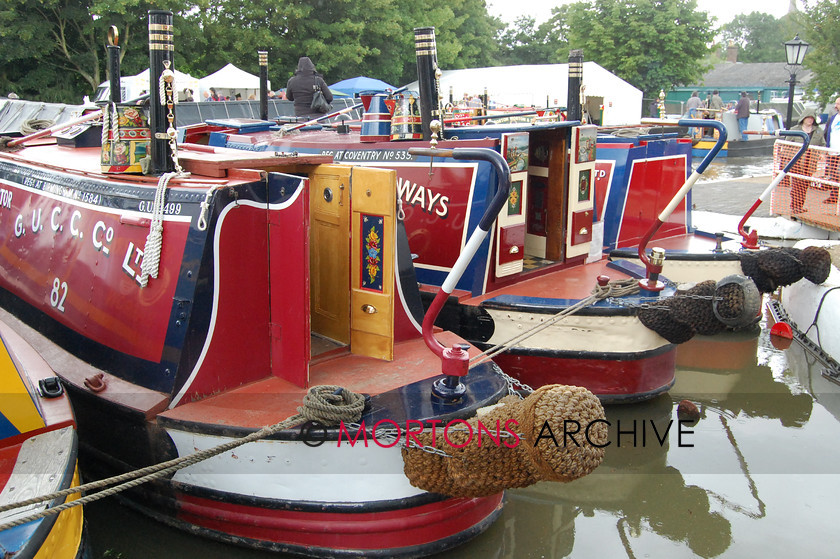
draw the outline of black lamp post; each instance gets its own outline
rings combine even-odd
[[[785,122],[786,128],[790,129],[791,125],[793,108],[793,100],[796,81],[796,73],[797,67],[801,66],[805,55],[810,44],[800,39],[797,34],[792,40],[784,43],[786,55],[786,59],[790,74],[787,112],[787,116]]]

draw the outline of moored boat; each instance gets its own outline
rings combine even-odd
[[[522,124],[493,124],[439,128],[432,123],[442,114],[431,100],[438,99],[434,74],[436,66],[433,29],[416,30],[420,87],[420,113],[411,128],[392,122],[391,142],[365,131],[372,125],[363,118],[360,132],[313,122],[282,126],[271,122],[225,118],[183,128],[179,133],[184,145],[209,143],[209,149],[237,149],[260,152],[328,154],[343,162],[394,169],[409,243],[425,303],[429,304],[436,286],[441,285],[480,216],[473,210],[484,206],[493,194],[493,171],[488,165],[453,160],[445,151],[459,147],[488,148],[503,154],[511,168],[513,184],[508,203],[489,237],[478,248],[476,260],[468,265],[442,312],[438,325],[456,332],[482,348],[505,347],[493,358],[519,381],[532,386],[555,382],[585,386],[605,401],[636,401],[656,396],[673,384],[675,345],[643,325],[635,315],[647,297],[671,296],[673,289],[601,301],[581,310],[571,308],[590,295],[600,276],[633,277],[625,271],[609,271],[600,250],[617,242],[639,243],[655,216],[652,201],[668,200],[680,191],[690,173],[690,142],[670,134],[648,135],[632,139],[598,135],[596,126],[580,126],[578,95],[570,95],[568,120]],[[655,235],[677,243],[689,238],[690,204],[681,197]],[[511,341],[513,337],[541,323],[546,329],[526,340]],[[411,152],[430,143],[442,151],[433,155]],[[580,74],[571,72],[569,91],[579,91]],[[554,324],[547,322],[559,313],[571,315]]]
[[[485,530],[501,512],[504,485],[484,485],[470,494],[433,492],[408,471],[416,453],[434,453],[443,467],[451,455],[416,442],[425,430],[441,429],[447,442],[452,422],[459,425],[512,391],[494,362],[468,363],[480,354],[455,334],[420,327],[423,311],[403,228],[399,225],[394,171],[333,163],[332,156],[260,154],[176,145],[172,80],[172,13],[153,11],[149,15],[151,69],[159,87],[151,87],[148,126],[143,106],[110,104],[103,109],[102,146],[84,147],[78,139],[58,143],[44,134],[9,142],[17,151],[0,154],[4,225],[0,230],[0,304],[24,319],[19,331],[60,375],[76,405],[87,474],[96,479],[166,463],[175,468],[119,494],[127,504],[172,526],[238,545],[313,556],[423,556],[453,547]],[[492,151],[499,184],[508,179],[506,162]],[[498,430],[494,439],[498,448],[516,448]],[[546,473],[537,463],[516,482]],[[565,387],[580,402],[588,399],[582,388]],[[151,176],[135,175],[147,155]],[[500,198],[493,211],[503,207],[508,182]]]
[[[0,406],[0,507],[0,548],[6,557],[48,557],[58,559],[80,559],[88,556],[82,507],[76,506],[54,513],[49,510],[74,500],[79,496],[56,496],[46,501],[20,506],[13,506],[33,497],[59,492],[79,484],[77,428],[69,400],[55,374],[45,361],[17,333],[5,316],[0,322],[0,385],[4,394]]]
[[[771,135],[783,128],[781,115],[773,109],[749,114],[747,131],[757,133],[753,135],[748,134],[746,140],[741,137],[737,118],[734,112],[729,111],[720,113],[717,118],[727,129],[728,139],[720,150],[719,157],[744,157],[768,155],[772,153],[774,142],[773,138],[760,137],[760,134]],[[697,157],[703,157],[714,148],[715,138],[706,136],[701,136],[693,141],[692,154]]]
[[[826,366],[826,376],[836,382],[840,382],[840,339],[832,332],[840,316],[840,274],[837,264],[840,253],[838,249],[839,243],[835,241],[800,241],[793,247],[804,250],[810,247],[820,247],[828,250],[831,255],[830,272],[824,282],[817,284],[803,279],[782,288],[778,305],[775,309],[776,320],[785,322],[791,327],[803,344],[819,357]]]
[[[666,246],[663,274],[675,282],[691,282],[701,278],[718,281],[731,274],[743,274],[752,278],[763,292],[775,291],[776,287],[797,281],[802,275],[779,273],[784,266],[784,260],[796,252],[776,249],[772,252],[760,254],[759,250],[768,248],[757,227],[750,228],[748,222],[758,207],[773,196],[777,197],[780,184],[790,188],[791,182],[796,186],[795,190],[805,190],[801,183],[807,179],[802,176],[803,167],[817,167],[799,163],[801,157],[809,153],[809,139],[803,131],[777,131],[776,136],[800,138],[801,144],[780,141],[781,148],[787,156],[769,184],[740,220],[737,227],[741,240],[731,238],[726,241],[724,232],[716,233],[714,243],[708,234],[698,234],[696,243],[688,249],[672,249]],[[618,248],[610,251],[610,260],[640,262],[640,252],[634,249]],[[804,195],[799,194],[796,201],[791,195],[791,207],[800,206],[791,212],[800,215],[809,210],[804,208]],[[824,280],[828,270],[812,271],[804,275],[819,283]]]

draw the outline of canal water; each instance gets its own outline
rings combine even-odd
[[[607,407],[606,414],[612,428],[604,462],[593,474],[567,484],[545,483],[508,492],[502,516],[482,535],[454,550],[436,556],[443,559],[514,558],[549,558],[834,557],[840,547],[840,532],[837,528],[837,497],[840,493],[840,389],[821,375],[822,367],[796,343],[784,350],[773,347],[765,320],[751,331],[696,338],[678,348],[676,383],[669,393],[644,404]],[[236,558],[266,559],[280,556],[205,540],[154,522],[109,498],[85,508],[94,558],[126,559],[169,558],[197,559]],[[737,177],[770,175],[770,163],[750,159],[741,164],[731,160],[708,170],[708,185],[698,184],[698,188],[711,188]],[[684,398],[696,404],[702,416],[695,425],[678,428],[676,406]]]

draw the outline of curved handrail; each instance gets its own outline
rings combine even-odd
[[[423,320],[422,328],[424,340],[429,348],[437,355],[443,359],[444,346],[434,338],[433,331],[434,323],[447,298],[451,294],[473,256],[486,236],[499,213],[506,203],[509,195],[510,183],[510,169],[504,157],[494,150],[486,148],[464,148],[446,149],[424,148],[409,148],[409,153],[413,155],[436,157],[449,157],[462,160],[479,160],[488,162],[494,167],[497,177],[496,192],[458,258],[439,289]]]
[[[659,215],[639,244],[638,251],[639,258],[647,268],[648,276],[652,273],[658,274],[662,270],[653,270],[653,266],[645,251],[647,245],[658,230],[671,214],[680,202],[687,194],[711,162],[722,149],[727,140],[727,132],[725,126],[719,121],[708,119],[682,119],[671,123],[679,126],[688,127],[715,128],[719,134],[715,144],[704,157],[701,162],[688,178],[666,207]]]
[[[774,135],[781,136],[793,136],[800,137],[803,143],[798,151],[771,182],[749,209],[742,218],[738,225],[738,232],[742,237],[742,247],[747,248],[754,249],[758,248],[758,233],[754,230],[748,233],[745,229],[746,222],[761,204],[780,183],[793,166],[802,156],[808,148],[810,143],[810,137],[806,132],[798,130],[777,130]]]

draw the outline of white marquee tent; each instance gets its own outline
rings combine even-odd
[[[196,99],[196,101],[202,100],[204,91],[208,91],[213,86],[219,94],[227,96],[233,99],[236,93],[240,93],[243,100],[246,100],[250,94],[254,94],[258,99],[260,91],[260,85],[259,76],[251,74],[229,63],[218,71],[199,80],[199,95]],[[271,85],[269,80],[268,87],[270,89]]]
[[[443,71],[441,79],[441,93],[445,101],[449,100],[450,94],[456,103],[465,95],[482,95],[486,87],[491,104],[500,105],[518,105],[528,107],[565,106],[567,102],[568,64],[548,64],[544,65],[526,65],[491,67]],[[589,112],[596,119],[600,118],[600,105],[604,105],[602,125],[638,124],[642,114],[642,91],[593,62],[583,62],[583,84]],[[409,90],[418,91],[418,85],[416,81],[408,85]]]
[[[149,91],[149,70],[148,68],[134,76],[121,76],[122,101],[134,99]],[[175,68],[175,92],[179,95],[178,100],[183,100],[183,89],[188,88],[192,90],[195,97],[199,87],[199,80],[188,74],[179,71]],[[94,101],[104,101],[110,99],[110,83],[106,81],[100,84],[94,96]]]

